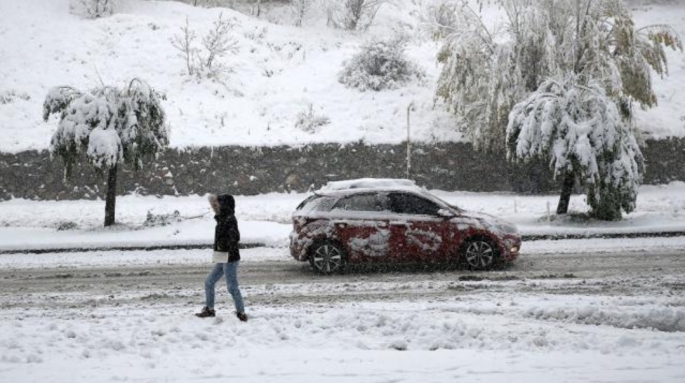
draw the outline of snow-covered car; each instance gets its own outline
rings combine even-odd
[[[415,185],[412,181],[388,179],[360,179],[355,180],[331,182],[300,203],[293,214],[293,230],[290,235],[290,250],[292,257],[299,261],[309,261],[315,271],[325,274],[340,272],[350,263],[376,262],[381,263],[460,263],[474,270],[486,270],[500,263],[511,262],[517,258],[521,245],[521,238],[514,225],[490,215],[470,212],[449,204]]]

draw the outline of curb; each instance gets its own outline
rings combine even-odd
[[[7,250],[0,249],[0,254],[35,254],[58,253],[86,252],[105,251],[136,251],[143,250],[147,251],[160,250],[176,250],[211,249],[213,244],[177,244],[175,245],[128,246],[108,247],[59,248],[32,249],[18,250],[19,249]],[[674,237],[685,236],[685,231],[664,231],[661,232],[610,233],[564,234],[532,234],[522,235],[522,241],[528,241],[578,239],[601,239],[624,238]],[[267,247],[262,243],[243,243],[239,244],[239,249],[249,249],[259,247]]]
[[[179,244],[177,245],[162,245],[140,246],[99,247],[65,248],[26,249],[24,250],[15,249],[9,250],[0,250],[0,254],[35,254],[58,253],[89,252],[102,251],[134,251],[143,250],[147,251],[160,250],[179,250],[184,249],[188,250],[199,249],[211,249],[214,244]],[[267,245],[260,243],[239,243],[239,249],[247,249],[259,247],[264,247]]]
[[[522,240],[525,241],[554,240],[577,239],[601,239],[624,238],[638,238],[661,237],[674,237],[685,236],[685,231],[665,231],[661,232],[644,232],[622,233],[590,233],[582,234],[584,233],[574,234],[548,234],[544,235],[534,234],[522,235]]]

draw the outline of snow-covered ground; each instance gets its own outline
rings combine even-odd
[[[317,277],[286,264],[271,263],[260,271],[284,279],[260,280],[255,256],[266,249],[243,250],[243,292],[248,303],[249,323],[240,323],[231,313],[225,291],[219,285],[218,318],[201,320],[192,316],[203,300],[199,265],[208,265],[207,253],[192,264],[139,264],[115,252],[84,258],[81,264],[70,263],[73,254],[59,254],[64,263],[47,268],[32,261],[48,255],[23,255],[0,267],[3,288],[0,292],[0,382],[101,382],[106,381],[173,382],[238,380],[242,382],[550,382],[645,382],[678,383],[685,379],[685,311],[683,261],[671,255],[669,269],[624,272],[617,264],[613,276],[602,278],[577,277],[572,273],[562,276],[519,277],[516,270],[482,274],[483,280],[458,279],[460,273],[354,274],[335,278]],[[163,259],[163,252],[132,252],[136,258]],[[275,268],[288,269],[287,274],[273,274]],[[103,258],[118,259],[117,263],[100,263]],[[529,256],[542,261],[548,255]],[[185,276],[178,274],[188,270],[196,273]],[[187,255],[198,251],[174,251]],[[184,256],[172,256],[167,259],[181,260]]]
[[[278,25],[270,14],[259,19],[225,8],[206,9],[171,1],[120,0],[118,9],[113,16],[95,20],[85,20],[69,13],[69,0],[26,0],[22,1],[0,1],[0,101],[0,151],[7,152],[47,148],[57,121],[42,122],[42,104],[50,87],[67,84],[84,90],[103,83],[120,86],[133,77],[143,78],[168,97],[164,104],[171,127],[171,147],[229,145],[301,145],[314,142],[338,142],[397,143],[405,139],[406,108],[413,100],[415,107],[411,115],[413,140],[425,142],[462,140],[461,135],[453,129],[454,121],[439,103],[434,106],[434,87],[441,67],[436,63],[437,43],[417,36],[422,0],[396,0],[380,8],[375,25],[366,34],[350,33],[325,27],[325,15],[313,15],[302,28],[292,26],[286,16]],[[407,55],[426,72],[425,81],[415,81],[400,89],[380,92],[360,92],[346,88],[336,80],[344,61],[351,58],[361,44],[374,36],[389,36],[395,30],[417,37],[408,46]],[[235,19],[234,35],[239,43],[239,53],[224,60],[231,69],[223,84],[206,80],[199,82],[183,74],[184,62],[169,42],[187,20],[200,39],[222,11],[224,18]],[[639,111],[637,123],[653,137],[685,136],[685,92],[685,55],[668,50],[670,76],[662,79],[654,76],[654,86],[660,106],[648,111]],[[672,2],[665,4],[634,7],[636,25],[671,24],[685,37],[685,7]],[[313,134],[294,127],[297,115],[311,106],[316,114],[330,118],[330,123]]]
[[[644,317],[646,322],[676,310],[663,308],[674,298],[606,298],[570,297],[562,299],[555,295],[482,294],[435,302],[363,302],[348,304],[303,304],[291,307],[261,307],[246,325],[231,316],[202,321],[189,315],[191,309],[182,305],[155,305],[154,311],[145,306],[44,310],[39,307],[2,310],[0,377],[7,382],[84,382],[88,381],[185,382],[195,381],[212,382],[457,382],[645,382],[676,383],[685,380],[685,333],[657,331],[638,327],[629,331],[606,324],[613,319],[629,325],[631,319]],[[602,325],[591,324],[596,317]]]
[[[291,258],[285,245],[291,211],[307,195],[297,193],[237,197],[237,212],[244,241],[266,242],[273,246],[241,250],[241,281],[251,320],[243,324],[234,317],[222,283],[218,284],[217,319],[201,320],[191,316],[203,302],[202,282],[209,263],[209,250],[102,251],[37,254],[0,253],[0,382],[98,382],[102,381],[173,382],[238,380],[242,382],[541,382],[640,382],[679,383],[685,380],[685,300],[682,293],[685,282],[685,237],[534,241],[524,243],[521,258],[508,270],[484,273],[458,271],[354,273],[329,278],[319,277]],[[49,247],[138,245],[211,241],[213,224],[205,197],[146,197],[132,195],[118,198],[119,226],[111,230],[101,229],[103,201],[39,201],[13,200],[0,203],[0,247],[5,250]],[[444,199],[468,209],[492,213],[517,222],[523,232],[594,232],[682,230],[685,225],[685,183],[675,182],[668,185],[641,187],[637,211],[616,223],[546,221],[547,203],[554,205],[557,196],[528,196],[432,191]],[[164,226],[144,226],[148,211],[158,217],[177,211],[183,220]],[[572,199],[572,210],[582,212],[587,209],[580,196]],[[56,231],[69,222],[77,228]]]
[[[54,248],[71,248],[209,244],[212,242],[214,220],[205,197],[199,196],[178,197],[168,196],[160,198],[150,196],[128,195],[117,199],[117,228],[103,229],[104,201],[34,201],[19,199],[0,202],[0,251]],[[642,233],[669,231],[685,231],[685,182],[673,182],[668,185],[642,186],[637,201],[637,210],[617,222],[587,221],[580,218],[554,219],[558,195],[528,196],[509,194],[431,191],[448,202],[468,210],[488,213],[516,223],[521,233],[546,235],[563,234]],[[239,221],[243,243],[258,243],[270,246],[286,246],[291,227],[291,215],[294,209],[308,195],[295,193],[272,193],[260,196],[236,196],[236,214]],[[573,196],[569,211],[583,213],[588,209],[583,196]],[[153,220],[151,225],[145,224],[149,213],[154,217],[163,216],[172,217],[165,226]],[[551,213],[548,220],[548,206]]]

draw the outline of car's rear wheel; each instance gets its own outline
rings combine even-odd
[[[310,264],[315,271],[321,274],[326,274],[339,273],[343,271],[346,265],[346,255],[344,249],[338,244],[334,242],[327,241],[314,244],[311,249],[309,258]]]
[[[462,247],[462,252],[461,256],[462,260],[467,267],[474,270],[486,270],[492,268],[495,264],[497,260],[497,251],[495,246],[489,240],[482,238],[474,238],[466,241]]]

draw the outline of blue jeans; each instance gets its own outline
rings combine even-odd
[[[242,296],[239,287],[237,277],[237,270],[239,261],[226,263],[215,263],[213,268],[208,275],[205,281],[206,307],[213,309],[214,307],[215,293],[215,285],[225,274],[228,291],[231,295],[237,312],[242,313],[244,312],[244,306]]]

